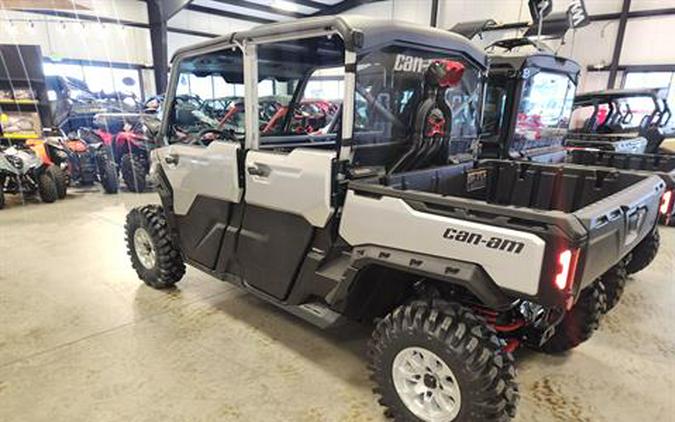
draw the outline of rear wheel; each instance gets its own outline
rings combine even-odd
[[[101,184],[104,189],[105,193],[112,194],[117,193],[119,187],[117,170],[115,164],[107,157],[103,156],[98,158],[98,165],[99,177]]]
[[[5,200],[3,187],[2,183],[0,183],[0,209],[3,209],[5,206]],[[1,179],[0,181],[1,182]]]
[[[603,285],[606,296],[606,303],[605,312],[607,312],[614,308],[619,302],[624,292],[627,278],[626,263],[621,261],[600,277],[600,282]]]
[[[606,307],[606,295],[603,285],[598,281],[596,281],[581,292],[576,304],[566,314],[563,319],[555,328],[555,333],[547,342],[540,346],[534,348],[544,352],[555,354],[564,352],[572,349],[589,339],[598,327]]]
[[[56,182],[53,176],[47,171],[44,171],[39,174],[38,179],[38,190],[41,200],[46,203],[51,203],[55,202],[58,198],[58,190]]]
[[[149,205],[132,209],[127,216],[125,228],[127,247],[127,252],[138,275],[145,283],[151,287],[159,289],[169,288],[173,286],[181,279],[185,272],[185,266],[179,251],[174,245],[161,206]]]
[[[443,303],[414,303],[410,305],[399,307],[378,323],[369,346],[372,378],[378,385],[374,391],[381,397],[380,403],[387,408],[387,414],[400,421],[506,421],[514,417],[519,396],[511,353],[503,353],[495,332],[470,311],[458,305]]]
[[[59,167],[55,165],[49,165],[45,171],[45,172],[52,176],[56,184],[58,198],[61,199],[65,198],[67,194],[68,180],[66,173]]]
[[[653,261],[656,256],[660,246],[660,235],[657,227],[634,248],[632,252],[632,256],[626,267],[627,274],[634,274],[644,269]]]
[[[133,192],[144,192],[146,185],[146,167],[143,160],[130,154],[125,154],[120,161],[120,170],[122,174],[122,177],[128,189]]]

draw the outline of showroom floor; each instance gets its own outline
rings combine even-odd
[[[368,329],[356,325],[323,332],[247,294],[190,269],[176,291],[156,292],[140,283],[126,258],[122,228],[126,211],[134,205],[157,201],[156,195],[75,193],[53,205],[30,203],[23,207],[10,197],[7,209],[0,211],[0,421],[281,421],[383,421],[382,413],[371,393],[363,358]],[[522,399],[517,421],[669,421],[675,411],[675,228],[663,228],[663,248],[652,266],[629,282],[624,300],[608,317],[593,339],[567,356],[554,357],[520,351],[518,355]]]

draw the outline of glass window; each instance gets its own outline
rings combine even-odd
[[[337,129],[341,100],[344,94],[344,60],[342,42],[338,37],[319,37],[294,41],[287,41],[262,45],[258,49],[260,83],[258,89],[260,131],[262,145],[280,142],[287,144],[291,142],[305,145],[318,141],[333,142]],[[280,136],[289,137],[288,139],[276,139]]]
[[[177,66],[178,73],[174,99],[171,105],[170,124],[170,141],[187,143],[197,145],[206,145],[216,139],[241,140],[244,136],[243,65],[241,50],[228,49],[184,59]]]
[[[466,153],[469,147],[476,139],[480,113],[482,87],[479,70],[461,58],[441,53],[396,46],[390,46],[379,51],[368,54],[360,60],[357,69],[357,97],[355,115],[355,141],[360,144],[409,141],[415,134],[416,117],[419,108],[430,95],[435,95],[433,91],[425,90],[425,74],[431,63],[438,60],[460,64],[465,68],[461,80],[444,88],[444,119],[450,119],[451,123],[449,138],[449,154]]]
[[[504,83],[505,81],[491,79],[486,90],[486,95],[483,110],[483,133],[488,136],[493,137],[498,136],[502,127],[505,116],[505,111],[507,95],[507,89]]]
[[[535,74],[524,83],[522,96],[519,104],[514,136],[514,144],[518,143],[515,149],[523,150],[541,145],[542,141],[549,143],[560,142],[566,134],[569,127],[571,113],[576,87],[567,75],[542,71]]]

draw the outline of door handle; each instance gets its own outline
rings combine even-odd
[[[271,171],[270,167],[263,164],[255,164],[248,167],[247,166],[247,171],[250,175],[255,176],[264,177],[268,177]]]
[[[176,154],[169,154],[164,157],[164,159],[165,163],[171,165],[177,165],[179,161],[179,156]]]

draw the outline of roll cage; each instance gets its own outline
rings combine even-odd
[[[669,123],[671,116],[671,111],[665,99],[661,98],[658,89],[615,89],[603,91],[597,91],[580,94],[575,97],[574,110],[586,107],[592,107],[593,111],[580,130],[584,132],[594,132],[606,130],[611,130],[611,125],[628,124],[632,121],[633,112],[628,103],[623,101],[633,98],[649,98],[653,104],[653,110],[642,119],[634,129],[643,131],[650,127],[664,127]],[[600,109],[603,105],[607,107],[607,113],[602,122],[598,123]],[[622,111],[622,104],[625,109]]]
[[[263,26],[225,36],[187,48],[179,50],[172,59],[172,71],[167,100],[160,137],[168,144],[169,140],[171,115],[173,111],[180,64],[191,58],[228,49],[241,52],[243,68],[245,127],[243,143],[245,149],[261,149],[260,101],[258,87],[261,72],[259,54],[267,44],[299,41],[300,40],[336,37],[340,42],[340,66],[344,66],[344,83],[338,119],[333,136],[322,136],[332,143],[337,151],[339,160],[351,160],[352,154],[356,95],[357,91],[356,76],[357,64],[360,58],[383,47],[392,45],[417,48],[430,51],[458,55],[477,69],[481,78],[485,76],[487,65],[485,54],[459,35],[436,29],[422,28],[404,23],[358,17],[335,16],[308,19]],[[289,106],[300,104],[301,99],[294,95]],[[277,141],[285,141],[274,137],[265,138],[278,147]],[[289,47],[288,54],[294,54]],[[321,136],[312,139],[322,140]]]

